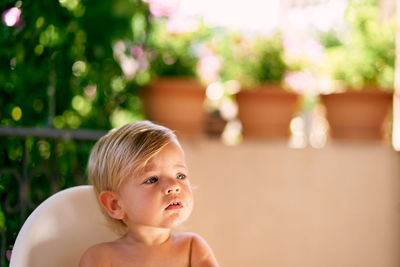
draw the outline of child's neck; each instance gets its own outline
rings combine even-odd
[[[144,226],[136,226],[133,228],[128,230],[128,231],[124,238],[127,242],[134,244],[139,244],[151,246],[156,245],[160,245],[164,243],[170,238],[171,234],[171,229],[167,228],[160,228]]]

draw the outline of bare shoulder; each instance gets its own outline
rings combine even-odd
[[[211,248],[207,243],[204,238],[203,238],[199,235],[195,233],[185,233],[186,238],[189,238],[191,243],[191,266],[194,267],[198,266],[205,267],[219,267],[215,256]]]
[[[79,265],[79,267],[104,267],[111,266],[110,260],[112,244],[110,243],[102,243],[94,245],[93,246],[87,249],[81,257]]]

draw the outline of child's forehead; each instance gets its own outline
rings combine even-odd
[[[149,171],[156,170],[164,166],[166,167],[177,168],[186,168],[186,166],[185,162],[180,162],[179,160],[178,162],[167,164],[159,164],[156,162],[147,162],[142,169],[142,171],[146,172]]]
[[[165,157],[160,157],[154,156],[149,159],[142,167],[142,171],[149,171],[156,170],[160,168],[186,168],[186,163],[183,154],[176,154]]]
[[[141,171],[145,170],[146,171],[150,169],[158,168],[159,166],[172,165],[180,165],[185,166],[185,158],[183,150],[178,142],[174,140],[172,140],[166,144],[157,152],[153,154],[149,157],[143,157],[139,166],[138,166]]]

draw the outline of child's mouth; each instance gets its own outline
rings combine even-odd
[[[179,201],[174,201],[172,202],[164,209],[167,210],[179,209],[183,208],[183,206],[181,202]]]

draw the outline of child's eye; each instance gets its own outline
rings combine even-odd
[[[151,184],[154,183],[158,181],[158,178],[156,177],[152,177],[148,179],[143,183],[147,184]]]
[[[184,174],[179,174],[178,176],[177,174],[177,179],[180,179],[181,180],[186,178],[186,175]]]

